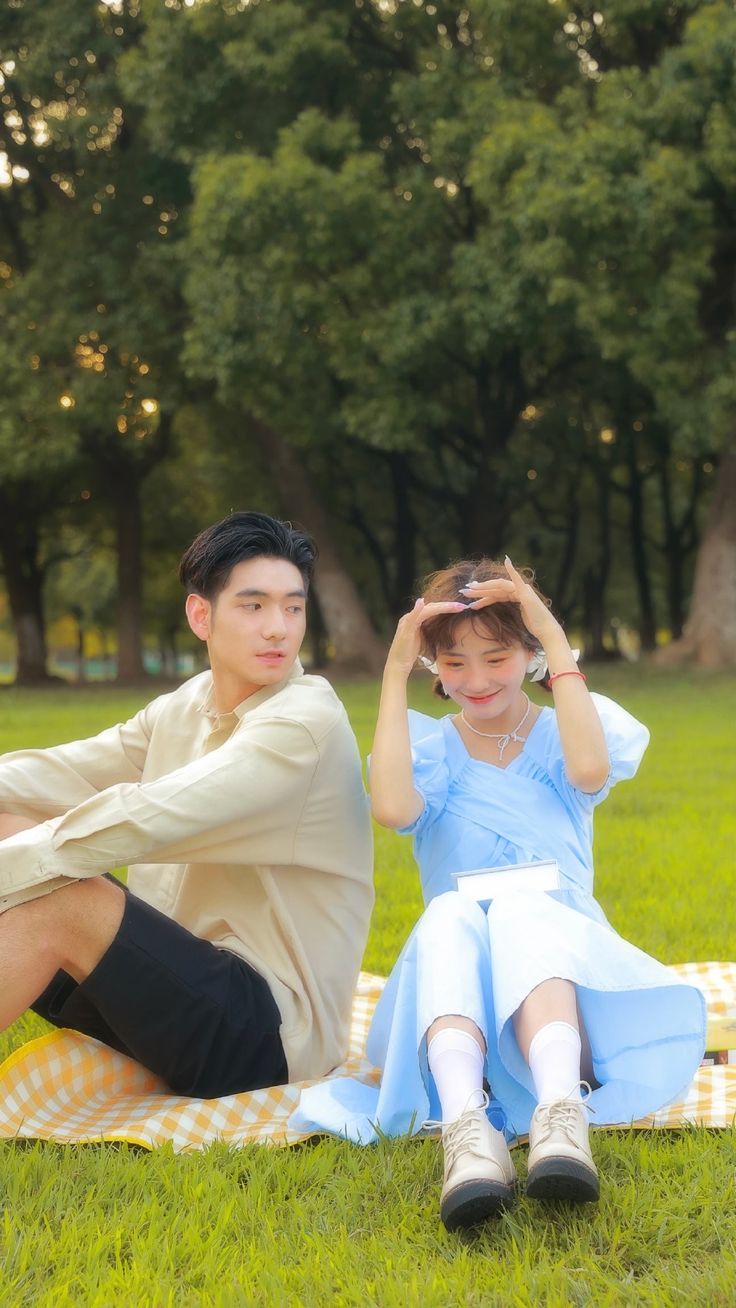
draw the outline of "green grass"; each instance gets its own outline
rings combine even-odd
[[[19,1143],[0,1146],[0,1304],[69,1306],[314,1305],[445,1308],[449,1305],[582,1305],[733,1305],[736,1301],[736,1133],[597,1133],[593,1145],[603,1178],[599,1207],[575,1212],[525,1201],[478,1235],[449,1236],[439,1222],[437,1207],[441,1161],[436,1141],[385,1141],[367,1150],[326,1139],[289,1150],[212,1148],[202,1154],[176,1157],[168,1147],[149,1154],[127,1146],[62,1147]],[[736,956],[733,724],[736,720],[736,679],[624,668],[595,671],[590,683],[623,702],[652,728],[653,742],[636,781],[621,786],[600,811],[596,828],[598,897],[618,930],[666,962]],[[0,749],[41,745],[92,732],[140,706],[144,692],[91,691],[0,692]],[[369,970],[388,971],[421,905],[408,842],[381,830],[377,834],[377,905],[365,961]],[[368,749],[377,700],[376,685],[353,684],[342,689],[363,749]],[[31,1015],[0,1038],[0,1057],[44,1025]],[[441,712],[420,681],[412,690],[415,706]]]

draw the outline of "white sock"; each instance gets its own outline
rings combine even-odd
[[[548,1103],[567,1098],[580,1098],[581,1044],[580,1034],[572,1025],[563,1021],[554,1021],[543,1026],[532,1039],[529,1050],[528,1061],[539,1103]]]
[[[427,1052],[429,1067],[436,1085],[441,1105],[443,1124],[457,1120],[466,1110],[483,1106],[483,1080],[485,1056],[477,1040],[467,1031],[457,1028],[443,1028],[429,1041]]]

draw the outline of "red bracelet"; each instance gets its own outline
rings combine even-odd
[[[586,676],[580,670],[574,669],[576,670],[565,670],[548,676],[547,683],[550,685],[558,678],[566,676],[575,676],[580,678],[584,681],[586,681]]]

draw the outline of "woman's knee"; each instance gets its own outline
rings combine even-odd
[[[485,914],[477,902],[455,891],[448,891],[433,898],[425,910],[420,921],[447,923],[449,921],[470,921],[474,923],[484,920]]]
[[[525,934],[528,926],[530,911],[534,910],[534,902],[527,893],[514,890],[508,890],[492,899],[489,904],[486,916],[489,928],[498,928],[505,931],[512,931],[517,928],[522,929]]]
[[[447,947],[448,940],[457,935],[467,938],[469,932],[485,939],[485,915],[478,904],[454,891],[450,891],[435,897],[428,906],[417,924],[416,933],[421,944],[431,946],[436,943]]]

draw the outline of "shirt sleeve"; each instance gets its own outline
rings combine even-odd
[[[412,751],[412,762],[414,785],[424,802],[424,808],[416,820],[408,826],[400,829],[400,834],[417,835],[433,821],[444,810],[449,784],[449,770],[446,755],[444,734],[442,720],[409,710],[409,723]]]
[[[154,705],[150,705],[129,720],[106,730],[96,736],[45,749],[27,749],[5,754],[0,759],[0,810],[39,822],[62,814],[116,783],[137,781],[141,778],[150,740],[149,714]]]
[[[568,804],[582,811],[591,811],[604,800],[617,782],[633,777],[637,771],[650,739],[650,734],[647,728],[616,702],[600,694],[592,693],[592,698],[602,724],[609,756],[609,774],[604,784],[597,792],[587,793],[572,785],[566,775],[559,734],[556,725],[550,739],[547,769],[553,783]]]
[[[281,719],[261,719],[244,725],[224,745],[155,781],[114,785],[82,802],[68,812],[0,842],[0,911],[18,901],[14,894],[59,877],[78,878],[97,875],[127,863],[292,862],[299,817],[320,757],[310,732],[299,723]]]

